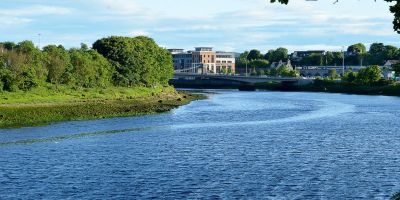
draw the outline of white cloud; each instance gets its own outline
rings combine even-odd
[[[5,16],[27,16],[46,15],[63,15],[68,14],[72,12],[72,8],[62,7],[52,6],[38,5],[34,5],[32,6],[9,9],[0,9],[0,15]]]

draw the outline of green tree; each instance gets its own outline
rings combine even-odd
[[[14,91],[18,88],[17,87],[15,84],[15,76],[4,64],[4,62],[0,62],[0,91]]]
[[[269,62],[267,60],[263,60],[257,59],[259,60],[253,60],[249,62],[248,66],[252,68],[267,68],[269,66]]]
[[[265,70],[259,69],[261,70],[257,70],[257,75],[261,76],[266,75]]]
[[[105,57],[110,60],[116,71],[113,76],[114,82],[118,85],[132,86],[139,85],[153,86],[159,84],[166,85],[173,74],[172,56],[167,50],[158,46],[153,39],[147,37],[141,36],[133,38],[125,37],[120,37],[112,36],[114,37],[104,38],[97,41],[93,44],[93,48]]]
[[[270,63],[274,62],[285,61],[288,59],[288,50],[285,48],[280,47],[275,50],[269,50],[268,53],[265,54],[264,58],[270,62]]]
[[[70,49],[71,65],[73,67],[66,70],[66,74],[69,74],[65,78],[67,83],[75,85],[75,86],[88,88],[93,87],[105,87],[109,85],[113,72],[113,68],[107,59],[94,50],[85,51],[81,49]]]
[[[305,57],[301,62],[302,65],[311,66],[322,66],[324,63],[324,56],[320,54],[312,54],[310,55]]]
[[[287,65],[284,65],[280,66],[280,67],[276,69],[276,74],[281,76],[296,77],[297,75],[296,71],[292,70],[294,69]]]
[[[247,57],[247,60],[252,61],[252,60],[256,60],[263,59],[263,56],[259,50],[254,49],[250,51]]]
[[[368,62],[369,64],[376,65],[380,65],[384,63],[385,61],[385,54],[384,56],[385,49],[385,45],[382,43],[373,43],[370,47],[369,51]]]
[[[54,84],[60,84],[62,81],[62,76],[65,72],[67,67],[71,64],[70,59],[69,53],[61,46],[52,45],[48,45],[43,48],[44,58],[45,65],[48,71],[47,81]]]
[[[356,43],[358,44],[354,44],[348,47],[347,52],[351,54],[361,54],[366,52],[366,48],[364,44],[360,43]]]
[[[336,69],[330,69],[328,73],[328,75],[329,79],[333,80],[338,78],[339,77],[337,73]]]
[[[42,52],[37,48],[34,45],[32,41],[25,40],[17,44],[15,48],[17,54],[18,59],[21,59],[17,63],[12,66],[15,70],[15,68],[21,68],[17,70],[14,71],[22,72],[23,71],[25,73],[21,74],[22,73],[17,74],[17,77],[17,79],[21,79],[19,78],[25,79],[29,77],[26,77],[18,77],[22,75],[23,76],[29,74],[30,79],[31,78],[36,79],[34,80],[30,80],[39,84],[43,84],[47,79],[47,76],[48,72],[43,62]],[[30,84],[33,85],[37,85],[35,84]],[[34,74],[30,73],[34,72]],[[13,53],[15,52],[10,52]]]
[[[392,66],[392,70],[395,71],[396,75],[396,76],[400,76],[400,63],[398,63]]]
[[[0,43],[0,44],[5,50],[12,51],[15,49],[16,45],[14,42],[4,42]]]
[[[347,82],[352,83],[357,79],[357,73],[350,70],[348,71],[344,74],[344,75],[342,79],[343,80]]]
[[[383,53],[384,57],[384,61],[388,60],[392,60],[400,58],[399,57],[399,49],[397,47],[390,45],[385,45]]]
[[[379,66],[375,65],[374,66],[370,66],[362,69],[358,72],[356,81],[361,84],[368,85],[370,85],[379,81],[381,78],[382,71]]]

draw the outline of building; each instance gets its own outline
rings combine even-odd
[[[191,68],[193,60],[192,55],[190,52],[184,52],[184,50],[182,49],[168,49],[168,51],[172,54],[173,58],[173,62],[174,70],[179,70]]]
[[[214,52],[212,47],[195,47],[195,51],[192,52],[192,58],[193,60],[192,67],[198,68],[197,73],[208,74],[212,73],[210,74],[216,73],[216,52]]]
[[[398,64],[400,63],[400,60],[388,60],[384,65],[384,67],[391,69],[393,65]]]
[[[287,62],[283,62],[281,59],[279,62],[275,62],[271,63],[270,68],[272,69],[276,69],[282,66],[286,66],[286,65],[290,67],[291,68],[293,68],[292,64],[291,66],[291,62],[289,59]]]
[[[167,49],[172,54],[173,60],[174,70],[177,71],[189,73],[212,74],[226,73],[228,72],[235,73],[235,53],[218,51],[218,52],[213,51],[213,47],[195,47],[195,51],[189,51],[185,52],[183,49]]]
[[[235,73],[235,64],[236,62],[235,53],[231,52],[216,51],[216,72],[219,73]]]

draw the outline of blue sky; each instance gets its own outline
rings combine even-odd
[[[180,48],[191,49],[195,46],[212,46],[219,50],[234,51],[240,52],[244,50],[256,48],[264,52],[270,49],[282,46],[287,48],[291,51],[315,49],[339,50],[344,46],[359,42],[367,44],[378,42],[400,46],[400,36],[392,30],[392,16],[388,10],[389,3],[371,0],[341,0],[333,6],[333,0],[308,1],[302,0],[291,0],[289,6],[268,3],[268,0],[95,0],[0,0],[0,41],[19,41],[27,39],[39,43],[39,32],[41,36],[41,46],[48,44],[62,44],[68,47],[77,47],[83,42],[91,45],[96,39],[113,35],[131,36],[144,35],[152,37],[161,45],[168,48]]]

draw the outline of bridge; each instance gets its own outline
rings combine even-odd
[[[313,80],[309,80],[305,79],[289,77],[262,76],[254,76],[232,75],[209,74],[187,73],[175,73],[173,79],[169,82],[173,85],[177,87],[189,87],[212,88],[247,88],[251,89],[256,87],[257,84],[268,83],[272,82],[290,85],[303,85],[307,84],[312,83]]]
[[[302,79],[299,78],[287,77],[262,76],[250,76],[230,75],[206,74],[183,73],[175,73],[174,76],[175,79],[185,79],[189,80],[198,79],[204,79],[225,80],[234,81],[242,83],[254,84],[258,83],[275,82],[297,82]]]

